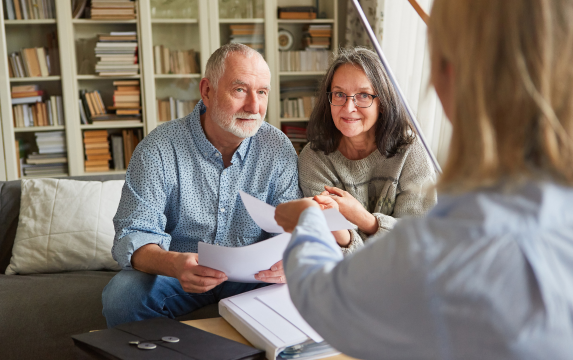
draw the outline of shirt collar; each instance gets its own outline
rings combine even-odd
[[[200,100],[195,107],[193,111],[189,116],[189,121],[193,139],[199,150],[206,158],[210,158],[216,153],[221,154],[207,138],[201,125],[200,116],[206,112],[206,106],[204,105],[202,100]],[[252,138],[247,138],[243,140],[233,156],[232,161],[237,160],[244,161]]]

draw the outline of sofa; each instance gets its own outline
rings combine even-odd
[[[104,287],[116,273],[115,271],[77,271],[43,274],[15,275],[4,275],[10,261],[17,228],[20,211],[21,181],[0,181],[0,359],[77,359],[79,355],[70,335],[83,333],[93,330],[106,328],[106,323],[102,313],[101,295]],[[177,320],[188,320],[215,317],[219,316],[216,304],[201,309]],[[69,178],[73,180],[96,181],[121,180],[125,175],[106,175]]]

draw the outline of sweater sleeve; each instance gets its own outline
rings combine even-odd
[[[429,158],[419,140],[416,140],[411,146],[404,161],[403,166],[398,182],[398,192],[392,214],[393,218],[399,218],[407,216],[421,216],[426,214],[437,202],[437,195],[434,186],[436,179],[436,175]]]
[[[340,182],[336,175],[318,154],[307,145],[300,154],[299,159],[299,181],[304,197],[312,197],[319,194],[325,190],[324,185],[340,187]],[[351,239],[348,247],[340,247],[343,254],[347,255],[352,253],[364,246],[363,238],[356,227],[355,229],[349,229]]]

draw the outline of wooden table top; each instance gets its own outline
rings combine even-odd
[[[251,346],[253,346],[239,333],[222,317],[212,318],[207,319],[195,320],[183,321],[183,323],[220,336]],[[355,359],[342,354],[326,358],[324,359],[337,360],[351,360]]]

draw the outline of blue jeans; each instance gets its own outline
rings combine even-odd
[[[166,317],[173,318],[184,315],[210,304],[216,303],[221,299],[268,285],[264,283],[239,283],[227,281],[204,293],[188,293],[184,291],[177,279],[165,276],[148,274],[135,270],[123,270],[116,274],[104,289],[102,294],[103,312],[109,328],[124,323],[159,317]]]

